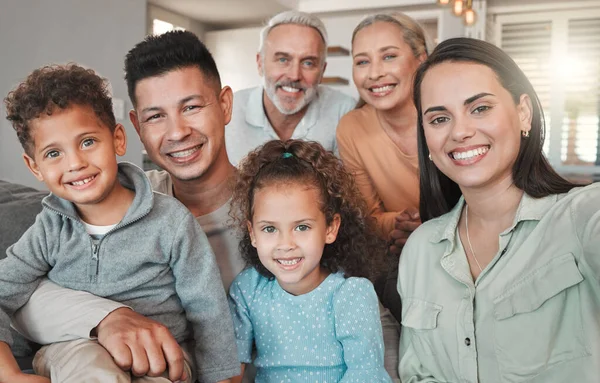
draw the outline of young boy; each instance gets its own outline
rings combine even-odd
[[[205,235],[190,212],[175,199],[152,191],[149,181],[140,169],[129,163],[117,164],[116,156],[125,154],[126,137],[123,125],[116,123],[105,82],[92,71],[70,63],[66,66],[51,66],[36,70],[5,99],[7,114],[25,151],[23,156],[28,169],[52,191],[43,201],[44,208],[33,225],[18,242],[7,250],[7,256],[0,264],[0,382],[48,382],[21,373],[10,351],[11,338],[9,330],[10,316],[25,303],[43,276],[64,287],[86,291],[124,303],[140,313],[165,325],[180,344],[195,343],[194,356],[185,366],[187,381],[193,381],[194,364],[213,372],[202,380],[209,382],[223,381],[239,373],[236,350],[229,345],[235,341],[229,310],[213,253]],[[37,372],[58,382],[111,381],[168,381],[164,378],[134,377],[117,367],[109,353],[95,341],[78,340],[48,345],[39,351],[51,365],[35,366]]]

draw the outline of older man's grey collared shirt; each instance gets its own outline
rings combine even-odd
[[[280,139],[271,125],[265,113],[263,103],[263,86],[241,90],[234,94],[232,119],[225,129],[225,134],[227,153],[232,164],[237,166],[242,158],[257,147],[271,140]],[[342,116],[354,108],[356,101],[350,96],[325,86],[319,86],[317,96],[309,105],[305,115],[296,127],[291,138],[298,139],[316,141],[322,144],[325,148],[337,154],[336,129],[339,121]]]

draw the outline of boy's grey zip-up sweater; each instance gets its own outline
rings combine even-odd
[[[180,343],[193,337],[195,341],[195,362],[200,382],[215,382],[240,374],[231,316],[215,258],[206,236],[191,213],[176,199],[152,191],[150,183],[142,170],[131,164],[120,162],[118,176],[122,185],[135,191],[135,197],[123,219],[95,245],[78,216],[73,204],[51,194],[43,199],[43,210],[19,241],[7,250],[7,257],[0,262],[0,340],[11,345],[12,340],[9,328],[10,318],[16,310],[25,304],[43,276],[64,287],[85,291],[126,304],[141,314],[164,324]]]

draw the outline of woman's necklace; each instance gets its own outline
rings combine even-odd
[[[482,272],[482,268],[476,256],[471,243],[469,234],[468,219],[468,205],[466,205],[465,214],[465,218],[466,234],[469,247],[473,257],[480,271],[481,272]]]

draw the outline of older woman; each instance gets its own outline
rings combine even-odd
[[[540,103],[530,82],[514,62],[499,48],[479,40],[462,38],[443,41],[415,75],[414,98],[418,113],[421,213],[424,224],[411,235],[400,258],[398,290],[403,300],[400,373],[402,382],[526,382],[531,383],[598,382],[600,366],[600,184],[578,187],[562,178],[550,167],[542,152],[544,128]]]
[[[358,107],[344,116],[338,125],[337,137],[340,154],[345,164],[355,175],[359,187],[369,206],[372,215],[376,218],[380,236],[386,240],[390,240],[398,219],[408,209],[408,217],[416,220],[419,196],[416,129],[417,115],[412,100],[412,78],[417,68],[427,55],[425,34],[420,25],[403,13],[369,15],[355,29],[352,37],[353,79],[361,98]],[[392,251],[399,253],[400,246],[393,246]]]
[[[368,15],[356,26],[352,37],[353,79],[361,98],[357,108],[342,117],[337,129],[337,138],[340,155],[345,165],[354,175],[358,186],[368,206],[371,215],[376,219],[379,236],[390,244],[390,254],[398,256],[408,236],[420,223],[418,212],[419,192],[416,127],[417,115],[412,99],[412,78],[418,66],[427,56],[426,36],[421,26],[411,18],[401,13]],[[400,320],[401,306],[396,290],[396,274],[397,258],[392,258],[389,275],[376,283],[376,289],[384,305]]]

